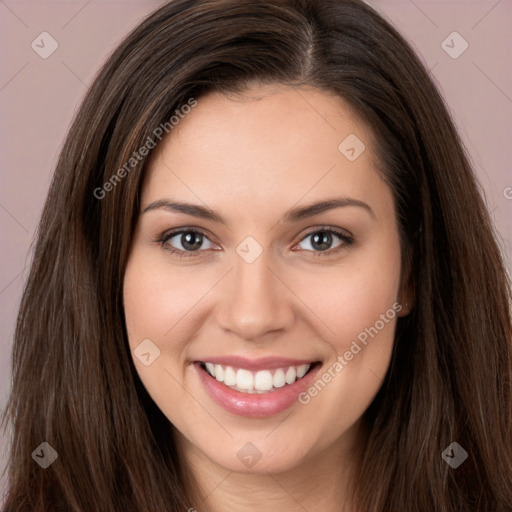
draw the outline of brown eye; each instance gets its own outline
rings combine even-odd
[[[195,232],[187,232],[181,234],[179,240],[182,246],[186,250],[194,251],[199,250],[201,246],[203,241],[203,235]]]

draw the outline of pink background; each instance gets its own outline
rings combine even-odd
[[[0,407],[4,407],[10,383],[10,357],[16,314],[29,266],[31,244],[56,161],[72,118],[99,67],[128,31],[162,3],[156,0],[118,1],[112,0],[50,1],[0,0],[0,119],[1,125],[0,148],[0,218],[1,234],[0,299]],[[512,267],[512,172],[512,65],[512,2],[508,0],[374,0],[369,2],[388,18],[413,45],[435,78],[449,106],[472,159],[498,230],[509,271]],[[469,43],[469,48],[456,59],[451,58],[440,45],[455,30]],[[58,43],[58,48],[48,59],[42,59],[30,45],[43,32],[48,32]],[[4,468],[7,438],[0,440],[0,471]],[[453,44],[457,50],[461,41],[456,40]]]

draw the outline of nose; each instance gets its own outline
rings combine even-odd
[[[229,276],[224,288],[226,295],[218,312],[218,321],[221,328],[234,334],[241,339],[257,342],[267,340],[269,335],[273,335],[288,330],[293,323],[294,315],[293,306],[291,302],[293,295],[284,283],[284,279],[275,269],[271,269],[264,252],[255,262],[248,263],[241,258],[235,261],[235,267]]]

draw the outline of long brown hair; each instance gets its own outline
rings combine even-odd
[[[364,416],[370,434],[356,482],[357,506],[364,512],[412,511],[417,512],[495,512],[512,510],[512,337],[509,283],[490,221],[467,156],[445,106],[431,78],[405,40],[382,17],[360,0],[172,0],[142,22],[110,57],[87,94],[62,149],[38,231],[34,257],[18,316],[13,355],[13,388],[4,418],[13,429],[6,508],[11,511],[184,511],[190,507],[184,483],[185,476],[167,420],[142,386],[130,356],[123,311],[122,283],[133,230],[139,211],[140,188],[147,162],[145,158],[98,200],[98,191],[182,104],[212,91],[242,91],[253,82],[311,86],[342,96],[372,129],[379,170],[393,189],[404,257],[416,293],[412,313],[399,321],[392,361],[381,390]],[[468,452],[468,459],[455,470],[442,459],[442,450],[455,441]],[[43,440],[56,449],[59,458],[45,470],[30,457]]]

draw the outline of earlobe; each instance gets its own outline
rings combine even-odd
[[[412,310],[414,306],[415,302],[415,297],[414,290],[411,284],[409,282],[400,293],[398,302],[401,306],[401,309],[398,315],[400,317],[404,317],[408,315]]]
[[[411,274],[410,272],[407,272],[406,278],[402,282],[400,287],[400,291],[398,297],[398,302],[402,307],[398,315],[400,317],[405,317],[411,312],[415,305],[415,291]]]
[[[405,317],[411,312],[415,305],[415,291],[412,267],[413,254],[410,247],[406,250],[404,259],[402,263],[402,273],[397,302],[401,305],[401,309],[398,314],[398,317]]]

